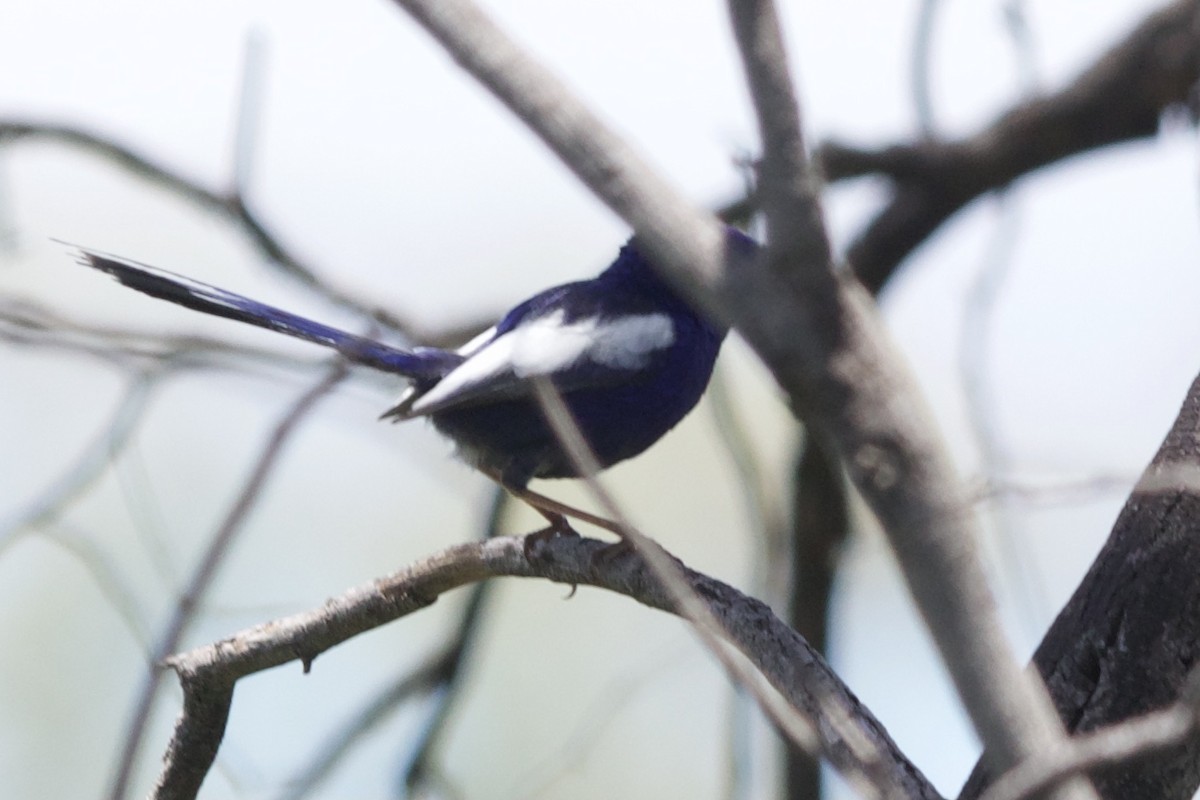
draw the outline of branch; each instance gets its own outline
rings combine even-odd
[[[1179,698],[1191,669],[1200,662],[1200,545],[1195,524],[1200,518],[1200,381],[1197,377],[1170,432],[1122,510],[1101,553],[1047,633],[1033,659],[1053,693],[1059,713],[1071,733],[1081,733],[1167,707]],[[1200,738],[1193,729],[1182,743],[1149,757],[1095,774],[1094,779],[1104,797],[1160,798],[1166,800],[1191,798],[1200,784]],[[959,797],[976,798],[1000,770],[982,758]]]
[[[1056,780],[1071,774],[1077,774],[1103,766],[1124,765],[1137,758],[1150,755],[1179,744],[1195,733],[1200,722],[1200,692],[1200,673],[1194,669],[1188,679],[1184,697],[1172,706],[1074,738],[1064,747],[1017,766],[1001,777],[988,789],[982,800],[1022,800],[1033,796]]]
[[[313,610],[257,626],[222,641],[168,658],[166,663],[178,673],[186,698],[152,798],[194,798],[219,746],[236,682],[247,675],[298,660],[308,669],[318,655],[353,636],[431,605],[444,591],[496,576],[540,577],[562,583],[590,585],[624,594],[650,607],[670,611],[675,601],[639,558],[604,557],[605,542],[577,537],[527,540],[523,537],[503,537],[455,546],[389,576],[354,589]],[[816,652],[765,605],[716,580],[683,568],[688,584],[715,616],[732,642],[788,701],[815,720],[822,748],[833,763],[851,774],[865,774],[911,798],[938,798],[938,794],[914,766],[906,760],[876,719],[865,709]]]
[[[771,225],[767,257],[751,264],[731,263],[722,284],[716,280],[722,260],[722,238],[715,220],[696,211],[548,72],[520,49],[468,0],[397,0],[468,71],[526,123],[593,192],[637,231],[670,281],[710,313],[733,320],[773,373],[798,411],[849,467],[852,479],[888,532],[912,591],[946,659],[958,689],[984,741],[995,746],[1009,764],[1058,739],[1050,699],[1024,678],[1004,640],[977,556],[969,509],[908,376],[901,370],[864,291],[834,274],[812,174],[799,139],[800,127],[772,8],[762,3],[734,2],[731,7],[766,145],[763,161],[779,170],[763,171],[762,193]]]
[[[0,519],[0,553],[2,553],[23,534],[32,529],[49,524],[61,516],[68,506],[102,478],[113,461],[129,444],[143,419],[153,391],[162,373],[148,373],[133,376],[101,432],[88,442],[69,467],[34,499],[17,512],[6,518]]]
[[[286,784],[278,800],[300,800],[312,794],[323,780],[348,756],[365,735],[397,711],[402,704],[417,699],[431,699],[433,706],[414,741],[406,741],[403,746],[411,753],[405,760],[403,783],[410,794],[420,795],[436,770],[434,762],[440,742],[445,738],[453,712],[463,693],[463,676],[467,673],[490,594],[490,584],[484,582],[474,586],[449,641],[440,646],[440,651],[397,677],[327,739],[327,743],[313,756],[306,759],[304,771]],[[499,535],[512,497],[497,485],[481,538],[493,538]]]
[[[919,394],[890,345],[877,314],[861,286],[833,271],[815,177],[806,159],[799,115],[777,16],[770,0],[730,0],[730,10],[755,104],[764,148],[759,190],[769,229],[764,273],[751,277],[758,285],[738,287],[735,319],[765,321],[747,334],[817,435],[825,438],[848,469],[855,486],[881,522],[913,596],[931,632],[979,736],[1003,764],[1012,765],[1062,740],[1062,731],[1044,687],[1022,674],[1004,635],[977,551],[977,533],[966,496],[958,484]],[[1093,797],[1084,780],[1072,779],[1054,797]]]
[[[975,135],[955,142],[923,141],[876,150],[863,150],[831,142],[821,147],[818,157],[825,175],[831,180],[878,174],[891,179],[892,198],[848,249],[848,260],[867,289],[878,292],[900,263],[950,217],[980,195],[1001,188],[1037,169],[1089,150],[1154,135],[1165,108],[1187,102],[1200,75],[1200,1],[1178,0],[1146,18],[1128,37],[1105,53],[1067,87],[1020,104]]]
[[[414,341],[432,345],[456,345],[470,338],[471,331],[483,328],[472,323],[445,331],[427,331],[383,308],[331,283],[277,237],[248,205],[240,184],[228,192],[214,191],[137,150],[96,132],[72,125],[45,121],[15,120],[0,120],[0,146],[21,141],[45,141],[77,148],[102,158],[149,183],[169,191],[195,206],[217,214],[237,226],[264,258],[288,275],[330,302],[377,323]],[[242,181],[246,171],[244,159],[240,159],[234,174]]]
[[[835,461],[814,438],[805,442],[792,474],[793,487],[791,552],[792,592],[788,609],[789,623],[820,652],[826,652],[834,584],[842,549],[850,534],[850,512],[844,479]],[[802,752],[792,751],[787,754],[786,772],[787,798],[820,798],[821,772],[819,763]]]
[[[186,588],[177,601],[171,617],[165,626],[139,693],[129,727],[121,747],[116,773],[109,796],[113,800],[120,800],[124,797],[150,716],[162,675],[157,665],[178,647],[220,565],[246,517],[258,500],[268,477],[276,464],[287,439],[312,408],[346,376],[346,363],[339,359],[325,377],[315,386],[306,392],[287,412],[272,432],[243,488],[205,551]],[[218,696],[227,689],[227,698],[231,699],[232,686],[218,687],[208,685],[200,691],[201,701],[214,691]],[[189,703],[197,703],[196,697],[185,697],[185,714]]]

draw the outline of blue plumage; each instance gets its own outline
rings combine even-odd
[[[557,443],[531,393],[529,377],[548,376],[557,387],[603,467],[642,453],[693,409],[706,388],[725,330],[694,311],[651,267],[633,239],[597,278],[547,289],[513,308],[491,329],[457,351],[428,348],[401,349],[317,323],[282,310],[172,273],[85,250],[82,263],[107,273],[132,289],[200,311],[244,322],[333,348],[350,361],[409,378],[413,384],[383,417],[401,419],[425,416],[456,444],[461,458],[513,488],[523,488],[531,478],[576,477],[574,468]],[[730,228],[727,243],[741,257],[752,256],[757,246],[746,236]]]

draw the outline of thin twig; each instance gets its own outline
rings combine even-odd
[[[346,362],[338,360],[326,376],[300,398],[284,416],[272,432],[242,490],[208,546],[189,583],[176,602],[174,613],[161,634],[138,695],[117,763],[116,773],[108,796],[113,800],[123,800],[149,721],[155,697],[162,678],[161,662],[177,649],[215,575],[220,564],[239,531],[248,513],[259,499],[267,479],[274,467],[286,441],[315,404],[338,384],[347,374]]]
[[[995,225],[980,265],[968,288],[959,328],[958,370],[965,398],[969,425],[979,451],[980,469],[986,481],[1009,471],[1009,458],[1000,435],[996,390],[990,379],[991,357],[995,321],[1004,286],[1014,262],[1014,248],[1020,236],[1022,218],[1019,192],[1012,187],[1001,187],[994,194]],[[1016,584],[1014,591],[1021,618],[1029,632],[1035,635],[1044,630],[1046,611],[1049,607],[1036,565],[1021,552],[1022,534],[1015,524],[1007,498],[999,496],[986,510],[994,526],[994,541],[1006,572]],[[1023,101],[1027,102],[1035,96],[1038,72],[1034,44],[1020,0],[1008,0],[1004,7],[1004,27],[1013,50],[1017,71],[1017,85]]]
[[[958,373],[966,403],[967,419],[978,453],[983,480],[990,483],[994,476],[1011,472],[1010,457],[999,429],[1001,418],[998,391],[991,379],[993,333],[1005,282],[1014,263],[1012,256],[1019,236],[1021,220],[1018,198],[1010,189],[995,193],[994,203],[997,218],[983,261],[968,288],[959,328]],[[987,512],[993,525],[992,534],[1004,570],[1015,584],[1016,603],[1024,626],[1034,639],[1045,628],[1047,611],[1050,607],[1036,566],[1027,555],[1023,533],[1015,522],[1008,496],[995,494],[993,502],[981,510]]]
[[[27,504],[11,518],[0,522],[0,553],[18,539],[21,534],[35,527],[49,523],[61,516],[72,501],[81,495],[101,478],[113,458],[127,445],[146,411],[152,390],[161,373],[142,372],[133,377],[109,419],[95,439],[88,444],[74,461],[38,498]]]
[[[998,429],[1000,417],[997,390],[991,379],[993,333],[1003,289],[1015,260],[1013,256],[1022,226],[1020,192],[1012,187],[1003,187],[994,194],[995,225],[981,264],[969,286],[960,323],[958,365],[970,427],[979,450],[980,468],[986,481],[1009,471],[1009,457]],[[1006,497],[999,495],[988,509],[994,525],[994,540],[1006,572],[1015,583],[1014,591],[1022,620],[1029,632],[1035,638],[1045,628],[1047,611],[1050,607],[1037,565],[1023,551],[1024,537],[1016,524]],[[1034,98],[1038,83],[1036,52],[1020,0],[1008,0],[1004,8],[1005,29],[1016,59],[1018,88],[1024,101]]]
[[[414,341],[433,343],[442,338],[436,333],[428,332],[382,307],[356,296],[346,289],[336,286],[293,251],[251,210],[245,198],[239,191],[223,192],[206,188],[180,172],[106,135],[77,126],[57,122],[9,119],[0,121],[0,146],[26,140],[44,140],[77,148],[110,161],[130,173],[156,186],[166,189],[192,205],[217,213],[235,225],[269,263],[331,303],[364,317]],[[244,169],[245,165],[238,165],[235,174]]]
[[[926,139],[933,139],[936,132],[936,118],[932,100],[931,67],[934,48],[934,32],[938,15],[942,5],[940,0],[922,0],[918,10],[912,49],[912,74],[911,78],[913,102],[913,106],[916,113],[920,135]]]
[[[728,455],[742,499],[750,529],[756,542],[753,592],[774,606],[786,600],[790,590],[788,526],[787,516],[780,500],[770,489],[772,475],[763,468],[750,433],[736,408],[728,374],[718,365],[706,393],[707,405],[712,415],[719,440]],[[795,432],[797,438],[802,437],[798,425]]]
[[[125,625],[132,640],[136,642],[142,654],[149,660],[153,631],[149,616],[138,601],[127,575],[122,575],[122,568],[126,566],[106,552],[99,539],[92,530],[84,530],[58,519],[39,524],[39,531],[45,540],[61,548],[79,561],[84,572],[90,576],[97,589],[106,599],[107,603]]]
[[[259,124],[263,106],[262,95],[266,80],[267,42],[263,30],[253,29],[246,34],[244,48],[240,90],[237,110],[232,179],[233,195],[238,198],[244,198],[249,191],[251,174],[255,158]]]
[[[429,779],[433,771],[430,765],[438,744],[442,741],[453,710],[462,691],[462,680],[469,662],[468,658],[476,642],[484,610],[490,595],[488,582],[483,582],[474,587],[459,623],[455,640],[448,649],[444,668],[441,674],[441,694],[431,716],[414,745],[402,779],[405,788],[411,793]],[[509,508],[509,494],[498,486],[494,492],[484,532],[485,540],[501,535],[505,516]]]

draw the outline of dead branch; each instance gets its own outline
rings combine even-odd
[[[1168,107],[1189,102],[1200,75],[1200,1],[1178,0],[1150,16],[1065,88],[1021,103],[981,131],[965,139],[953,141],[924,140],[870,151],[831,141],[821,147],[817,158],[828,181],[878,174],[891,182],[892,193],[888,202],[850,246],[846,259],[869,290],[877,293],[904,259],[955,213],[980,195],[1003,187],[1040,168],[1101,147],[1154,135],[1162,114]]]
[[[235,682],[248,675],[297,660],[307,669],[322,652],[354,636],[431,605],[444,592],[494,576],[539,577],[570,585],[589,585],[624,594],[648,606],[670,611],[675,601],[639,558],[605,557],[606,542],[578,537],[529,540],[519,536],[499,538],[455,546],[391,575],[344,593],[314,610],[260,625],[221,641],[174,656],[165,661],[178,674],[186,696],[153,797],[159,800],[194,797],[214,758],[222,736]],[[891,795],[932,800],[940,797],[916,767],[906,760],[882,727],[807,643],[761,603],[720,582],[684,568],[689,586],[715,616],[732,643],[788,702],[812,719],[822,750],[836,768],[865,777]]]

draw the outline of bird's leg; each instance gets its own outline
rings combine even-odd
[[[525,537],[524,549],[526,558],[530,558],[533,549],[538,543],[546,541],[560,535],[579,535],[571,526],[567,518],[571,516],[598,526],[615,534],[620,537],[618,541],[606,545],[594,553],[592,560],[598,563],[610,563],[629,556],[635,552],[631,542],[626,538],[620,526],[609,520],[578,509],[524,488],[514,488],[506,486],[509,491],[535,509],[551,523],[548,527],[529,534]]]
[[[573,518],[596,526],[622,537],[623,533],[621,527],[615,522],[569,505],[523,487],[514,487],[505,483],[505,488],[516,497],[531,506],[549,521],[552,528],[574,532],[567,518]]]
[[[524,485],[507,479],[497,471],[481,468],[481,472],[500,485],[513,496],[529,505],[548,520],[551,529],[567,535],[578,533],[571,528],[568,518],[579,520],[596,526],[624,538],[624,534],[619,524],[606,518],[561,502],[529,489]]]
[[[557,536],[579,536],[578,532],[572,528],[569,518],[574,518],[597,526],[624,538],[620,526],[609,520],[558,501],[506,480],[499,474],[487,470],[483,470],[487,476],[498,483],[513,496],[529,505],[548,521],[549,526],[526,535],[524,548],[526,557],[530,557],[532,549],[537,543],[549,540]]]

